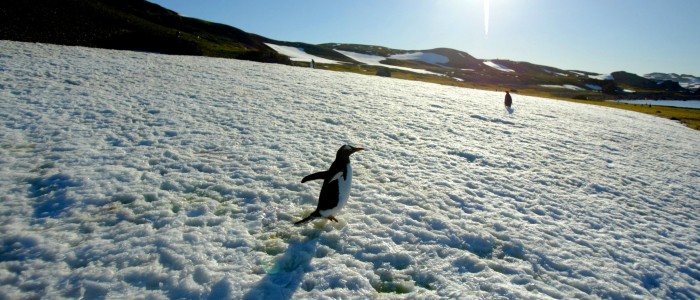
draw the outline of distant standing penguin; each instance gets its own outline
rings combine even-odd
[[[307,176],[302,179],[302,183],[312,180],[323,179],[323,183],[319,197],[316,210],[304,219],[294,223],[296,225],[303,224],[317,218],[326,218],[333,221],[338,222],[335,216],[342,208],[346,203],[349,197],[352,178],[352,170],[349,157],[351,154],[365,149],[344,145],[337,151],[336,159],[327,171],[318,172]]]
[[[510,108],[512,104],[512,98],[508,91],[506,91],[505,100],[505,104],[506,108]]]

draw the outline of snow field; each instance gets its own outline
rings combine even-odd
[[[536,299],[559,298],[659,298],[692,299],[700,296],[700,225],[697,214],[700,204],[700,135],[676,122],[620,110],[514,95],[514,114],[503,111],[503,94],[392,79],[232,60],[150,54],[0,41],[0,245],[0,298],[213,298],[274,299],[307,298],[499,298]],[[351,157],[355,173],[352,194],[337,223],[318,221],[297,228],[290,224],[314,210],[321,182],[300,183],[302,176],[328,168],[339,146],[345,143],[367,148]]]

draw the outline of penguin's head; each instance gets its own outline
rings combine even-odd
[[[364,150],[364,148],[349,146],[351,145],[345,145],[341,146],[337,153],[337,157],[339,158],[342,157],[347,158],[352,154],[358,151],[360,151]]]

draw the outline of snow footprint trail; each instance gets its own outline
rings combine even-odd
[[[102,50],[0,41],[0,190],[0,298],[249,298],[259,294],[282,298],[495,298],[699,298],[700,223],[695,212],[700,210],[700,135],[674,122],[640,114],[517,95],[517,112],[511,115],[503,111],[502,94],[407,81],[241,61]],[[368,149],[353,160],[354,185],[338,224],[319,221],[299,229],[291,226],[317,204],[318,184],[300,184],[305,174],[328,167],[338,146],[347,143]]]

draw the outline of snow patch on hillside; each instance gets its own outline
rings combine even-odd
[[[372,55],[340,50],[336,49],[334,50],[354,60],[364,64],[377,66],[381,66],[389,68],[407,71],[422,74],[443,75],[443,74],[432,72],[426,70],[403,67],[391,65],[380,63],[388,58],[376,55]]]
[[[550,74],[552,74],[560,76],[569,76],[569,75],[564,73],[552,71],[553,70],[545,69],[543,68],[542,70],[547,73]]]
[[[413,53],[398,54],[388,57],[392,59],[403,60],[410,60],[419,61],[427,63],[436,65],[445,64],[449,63],[449,58],[445,56],[434,53],[418,52],[411,52]]]
[[[340,64],[341,62],[320,57],[306,53],[304,49],[295,47],[279,45],[268,43],[264,43],[273,49],[277,52],[282,55],[288,56],[292,61],[298,61],[311,62],[313,59],[315,63],[334,64]]]
[[[496,63],[489,60],[485,60],[487,61],[483,61],[484,64],[497,70],[505,72],[515,72],[515,71],[507,67]]]
[[[588,75],[589,78],[600,80],[614,80],[614,79],[611,74],[598,74],[596,75]]]
[[[577,86],[568,84],[562,85],[550,85],[542,84],[539,86],[550,88],[556,88],[569,89],[571,90],[582,91],[586,89]]]
[[[585,85],[588,89],[598,91],[602,91],[602,87],[600,85],[590,84],[585,84]]]
[[[642,77],[649,79],[661,81],[668,80],[678,82],[681,87],[694,91],[700,88],[700,77],[685,74],[681,75],[673,73],[668,74],[666,73],[658,73],[654,73],[646,74]]]

